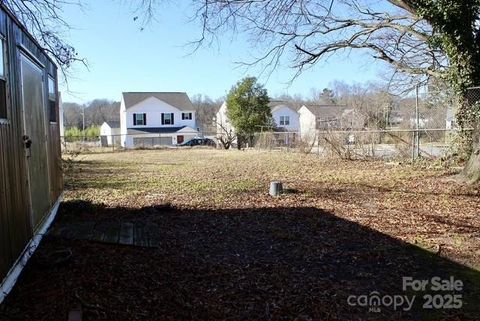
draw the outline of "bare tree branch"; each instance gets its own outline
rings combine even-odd
[[[217,135],[217,139],[221,144],[224,149],[228,149],[231,147],[237,136],[236,135],[233,131],[232,129],[229,129],[220,122],[216,122],[217,128],[221,130],[220,131]]]
[[[202,26],[202,32],[198,44],[227,31],[249,33],[252,47],[264,52],[252,61],[243,63],[247,66],[262,64],[264,69],[274,70],[283,61],[287,61],[290,66],[297,69],[298,73],[333,54],[355,50],[367,52],[375,59],[385,62],[395,69],[394,75],[406,74],[413,75],[417,82],[424,82],[431,78],[441,78],[445,76],[449,63],[443,51],[431,44],[435,30],[421,17],[417,16],[410,1],[388,0],[380,7],[374,2],[354,0],[198,0],[196,15]]]
[[[79,62],[88,68],[86,60],[78,57],[78,54],[74,47],[67,42],[63,36],[63,32],[67,31],[72,27],[62,18],[64,6],[82,6],[81,0],[76,1],[62,0],[3,0],[2,3],[8,8],[36,39],[43,48],[54,60],[58,65],[66,81],[68,81],[68,70],[74,63]]]

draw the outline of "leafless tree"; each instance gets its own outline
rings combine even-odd
[[[408,76],[408,81],[414,79],[415,83],[424,82],[433,77],[442,77],[448,62],[443,53],[430,44],[429,39],[433,32],[429,24],[416,15],[405,6],[405,2],[392,0],[381,2],[354,0],[209,0],[198,2],[197,16],[202,22],[203,27],[199,42],[229,30],[249,32],[254,47],[266,49],[256,60],[245,64],[261,63],[273,70],[281,63],[284,57],[293,62],[292,67],[296,68],[298,73],[314,64],[319,60],[341,52],[347,52],[353,49],[364,51],[376,59],[385,62],[394,67],[394,76]]]
[[[65,128],[70,128],[74,127],[81,128],[83,127],[83,114],[85,111],[85,127],[96,126],[100,126],[106,121],[119,121],[120,102],[111,101],[106,99],[95,99],[92,101],[82,105],[75,103],[65,102],[63,103],[64,121]]]
[[[360,84],[350,84],[340,81],[336,81],[332,83],[334,91],[338,100],[339,104],[345,105],[354,109],[358,117],[358,121],[362,121],[363,123],[361,127],[373,129],[385,129],[389,124],[389,118],[392,111],[398,98],[389,93],[388,90],[380,85],[372,83]]]
[[[76,62],[80,62],[86,66],[86,60],[79,57],[77,52],[74,47],[65,40],[64,33],[70,29],[69,23],[62,18],[63,14],[62,10],[66,6],[81,6],[81,0],[37,0],[33,1],[17,0],[3,0],[2,4],[10,10],[28,30],[35,38],[43,48],[56,62],[60,67],[62,71],[66,74],[69,67]]]
[[[224,99],[219,99],[213,100],[209,97],[201,94],[197,94],[192,96],[191,100],[196,112],[195,116],[196,124],[204,134],[212,133],[216,131],[214,119],[216,113],[219,109]]]
[[[272,101],[281,101],[289,103],[291,106],[297,109],[310,102],[309,100],[305,98],[300,94],[288,95],[290,94],[282,94],[277,96],[273,97]]]
[[[76,103],[63,102],[63,106],[64,120],[64,124],[65,128],[74,128],[72,127],[82,128],[82,115],[84,106]]]
[[[383,61],[394,67],[394,76],[410,80],[425,81],[432,77],[441,77],[448,62],[443,53],[434,47],[428,40],[433,31],[429,24],[409,10],[404,1],[388,0],[382,3],[358,0],[207,0],[203,1],[193,0],[196,7],[196,17],[203,23],[198,43],[206,42],[227,30],[250,32],[252,45],[265,50],[254,60],[245,64],[260,63],[272,71],[285,57],[300,72],[316,63],[319,59],[326,58],[339,52],[347,52],[353,49],[363,50],[376,59]],[[34,35],[40,43],[65,70],[73,63],[77,61],[85,62],[62,36],[62,31],[71,27],[62,17],[62,8],[67,5],[82,5],[81,0],[38,0],[34,1],[14,0],[3,0],[4,3]],[[148,22],[156,16],[156,6],[164,0],[141,0],[135,3],[135,19],[141,18],[143,22]]]
[[[216,122],[217,128],[221,130],[220,131],[217,135],[217,139],[221,144],[224,149],[229,149],[232,145],[235,140],[236,140],[237,136],[232,129],[229,129],[224,126],[225,125],[219,122]]]
[[[66,35],[71,28],[70,23],[63,18],[63,10],[70,5],[76,7],[80,10],[84,8],[84,0],[1,0],[0,4],[4,6],[15,15],[17,19],[21,22],[34,37],[40,45],[55,61],[64,75],[65,81],[67,81],[70,75],[68,71],[73,64],[78,62],[88,68],[87,60],[81,57],[75,48],[68,41]],[[133,7],[134,21],[142,17],[142,24],[148,23],[152,19],[157,1],[145,0],[132,1]],[[112,4],[121,0],[112,0]]]
[[[323,88],[322,90],[315,88],[313,88],[309,91],[311,91],[312,101],[313,99],[314,104],[330,105],[334,105],[337,103],[336,99],[335,94],[332,90],[328,88]]]

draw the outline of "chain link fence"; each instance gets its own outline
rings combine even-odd
[[[350,115],[359,115],[360,119],[350,122],[362,125],[349,128],[327,128],[318,123],[314,129],[306,130],[302,128],[297,131],[263,131],[255,133],[242,147],[264,150],[295,152],[317,155],[321,157],[348,159],[385,159],[414,160],[420,157],[428,159],[458,157],[462,153],[464,159],[468,153],[468,148],[471,144],[472,125],[480,118],[480,108],[474,108],[480,100],[480,87],[474,87],[468,90],[466,98],[460,101],[451,91],[443,88],[417,87],[415,91],[379,104],[371,100]],[[88,137],[62,137],[62,147],[65,152],[85,153],[106,152],[133,149],[165,149],[199,147],[223,149],[227,145],[232,149],[237,148],[237,139],[230,137],[227,133],[207,132],[183,132],[169,133],[147,132],[142,134],[135,134]],[[462,108],[467,111],[462,124],[457,116],[458,110]],[[226,139],[230,144],[225,144]]]
[[[414,160],[420,157],[432,159],[437,158],[445,158],[454,153],[452,145],[459,133],[457,129],[442,129],[397,129],[350,131],[316,131],[304,136],[300,133],[258,133],[255,137],[255,148],[262,149],[291,151],[317,155],[330,158],[352,159],[394,159],[401,160],[410,159]],[[293,135],[296,139],[292,140]]]
[[[62,149],[64,153],[98,153],[113,152],[134,149],[166,149],[201,146],[208,147],[217,147],[217,142],[216,133],[183,132],[179,133],[168,133],[148,132],[144,134],[119,134],[92,136],[65,136],[61,137]]]
[[[437,158],[446,157],[453,152],[452,146],[460,131],[454,128],[450,129],[441,128],[403,129],[371,130],[318,130],[307,133],[297,132],[261,132],[254,134],[253,139],[242,148],[251,148],[261,150],[296,152],[316,155],[327,158],[356,159],[382,159],[387,160],[396,159]],[[147,136],[139,135],[121,135],[86,137],[62,137],[62,148],[65,153],[102,153],[133,149],[146,149],[213,148],[224,149],[216,133],[193,134],[188,138],[182,135],[153,134]],[[229,149],[237,148],[235,141]]]
[[[256,148],[263,149],[295,151],[316,154],[323,157],[333,157],[345,159],[384,159],[415,160],[420,157],[429,159],[438,158],[450,159],[455,158],[464,160],[469,153],[468,149],[471,144],[472,125],[480,119],[480,107],[472,108],[480,99],[480,87],[473,87],[468,90],[467,99],[461,100],[449,89],[439,86],[430,85],[416,88],[412,91],[386,100],[384,96],[380,97],[368,97],[358,104],[355,115],[359,118],[352,122],[363,125],[351,128],[327,128],[318,122],[315,127],[307,131],[303,130],[298,132],[269,132],[257,133],[254,140]],[[468,122],[459,123],[458,112],[462,107],[475,115],[467,114]]]

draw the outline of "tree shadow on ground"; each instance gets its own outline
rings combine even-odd
[[[26,268],[14,290],[0,308],[0,320],[65,320],[70,310],[82,308],[85,320],[338,320],[477,320],[480,313],[479,272],[404,242],[316,208],[260,208],[217,210],[180,209],[154,206],[139,209],[110,208],[85,202],[67,202],[62,204],[55,228],[66,224],[74,229],[76,223],[94,222],[103,224],[128,222],[148,226],[153,247],[126,246],[85,240],[80,236],[70,238],[48,235]],[[447,280],[452,277],[463,282],[463,289],[455,291],[433,291],[429,282],[425,291],[403,290],[403,277],[430,281],[434,276]],[[46,258],[66,247],[72,251],[71,259],[50,264]],[[439,309],[444,304],[458,306],[449,296],[461,294],[461,309]],[[437,295],[433,310],[422,307],[428,300],[424,295]],[[409,310],[405,296],[415,301]],[[378,305],[377,296],[383,300]],[[395,308],[391,299],[398,304]]]

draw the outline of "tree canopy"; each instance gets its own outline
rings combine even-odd
[[[258,83],[256,77],[246,77],[240,81],[232,88],[227,96],[227,115],[235,130],[240,140],[250,137],[256,132],[260,131],[262,127],[271,128],[273,123],[270,109],[268,105],[269,99],[267,91],[262,85]]]

